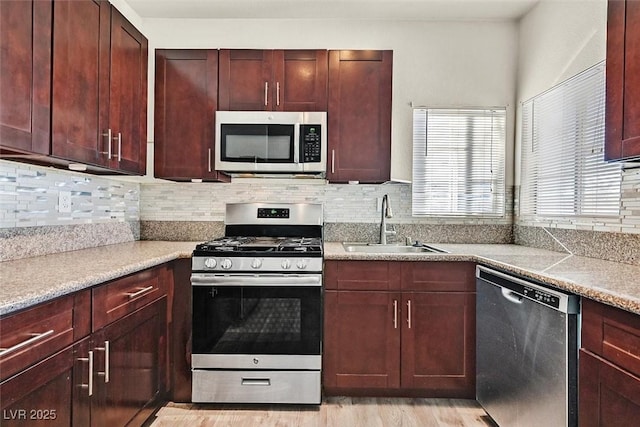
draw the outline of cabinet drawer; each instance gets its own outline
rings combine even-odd
[[[76,340],[90,333],[90,291],[84,291],[45,303],[36,306],[0,319],[0,375],[1,381],[42,359],[71,344]]]
[[[640,316],[629,312],[589,300],[583,298],[582,346],[590,351],[640,377]]]
[[[167,294],[165,275],[163,267],[158,267],[130,275],[93,289],[93,321],[92,326],[94,332],[157,299]]]
[[[408,291],[449,292],[475,292],[475,264],[471,262],[402,262],[402,291]]]
[[[377,291],[400,290],[400,263],[396,262],[378,261],[325,261],[324,282],[325,289],[338,290],[366,290]]]

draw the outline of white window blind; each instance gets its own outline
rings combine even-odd
[[[413,109],[413,162],[412,215],[417,216],[503,216],[505,207],[505,133],[506,109]]]
[[[600,216],[619,215],[620,203],[621,165],[605,163],[603,157],[604,139],[605,89],[605,64],[601,63],[581,73],[523,104],[522,113],[522,172],[520,200],[520,214],[539,216]]]

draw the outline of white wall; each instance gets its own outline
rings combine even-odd
[[[149,66],[149,118],[148,139],[153,141],[154,48],[238,48],[289,49],[293,48],[350,49],[390,49],[394,50],[392,133],[392,155],[391,176],[395,179],[411,180],[411,104],[425,106],[508,106],[507,164],[512,165],[518,37],[516,23],[466,22],[426,22],[279,20],[219,20],[143,19],[144,31],[149,40],[150,61]],[[508,166],[507,181],[511,185],[512,168]]]
[[[577,0],[569,1],[556,0],[552,1],[542,1],[520,20],[519,33],[517,95],[518,104],[516,140],[516,184],[520,183],[520,159],[519,155],[520,139],[520,108],[521,103],[549,89],[555,85],[604,60],[606,56],[606,34],[607,0]]]

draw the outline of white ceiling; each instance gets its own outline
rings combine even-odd
[[[440,21],[461,20],[465,21],[480,20],[515,20],[527,13],[539,0],[125,0],[141,18],[171,18],[270,19],[274,18],[295,19],[363,19]]]

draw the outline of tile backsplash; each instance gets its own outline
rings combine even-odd
[[[139,204],[140,184],[112,179],[107,177],[70,172],[59,169],[35,166],[2,160],[0,160],[0,199],[2,203],[0,214],[0,229],[21,227],[71,225],[99,223],[134,222],[140,220]],[[71,212],[59,212],[58,201],[60,191],[71,192]]]
[[[359,184],[355,185],[278,182],[278,180],[259,180],[245,183],[162,183],[142,184],[140,200],[141,221],[223,221],[225,203],[238,202],[285,202],[324,203],[324,223],[376,223],[380,221],[381,213],[378,208],[378,200],[388,193],[394,216],[389,223],[418,224],[431,224],[508,225],[512,223],[511,213],[512,197],[507,196],[507,214],[500,218],[490,217],[468,218],[419,218],[411,216],[411,185],[402,183],[372,184]]]

